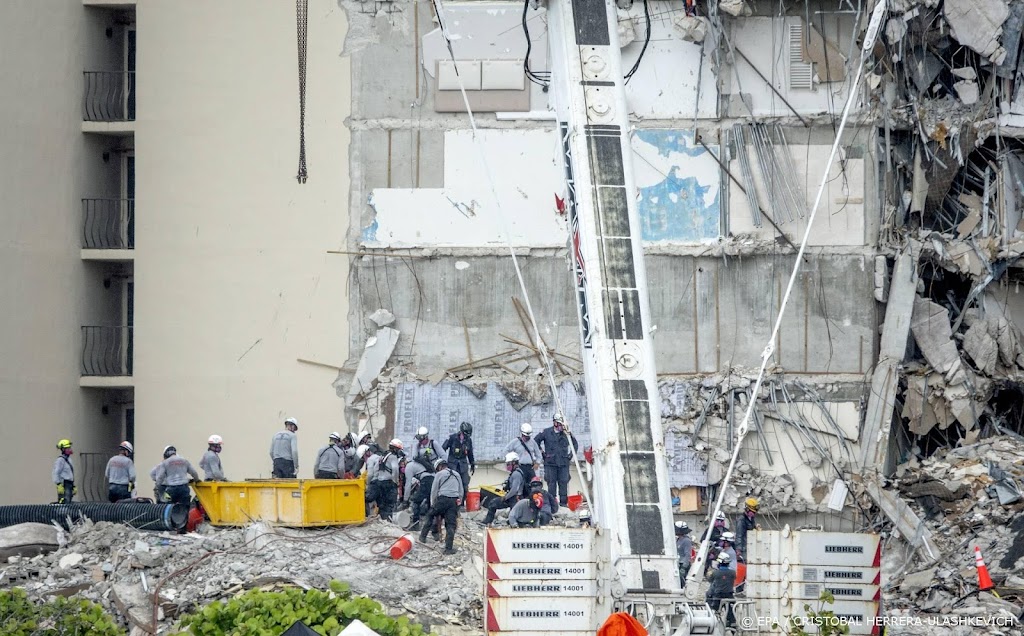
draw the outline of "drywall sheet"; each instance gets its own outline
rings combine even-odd
[[[457,430],[460,422],[468,420],[474,427],[473,436],[475,457],[478,462],[499,461],[504,457],[504,448],[519,432],[520,425],[528,422],[533,426],[536,434],[550,425],[554,409],[554,404],[528,404],[517,411],[497,383],[488,383],[485,396],[478,397],[462,384],[445,382],[434,385],[427,383],[404,382],[398,384],[395,393],[395,434],[399,439],[412,440],[419,426],[426,426],[433,438],[444,439]],[[564,383],[559,388],[559,396],[565,415],[582,450],[590,445],[590,435],[585,396],[579,394],[571,383]]]
[[[643,240],[650,242],[694,242],[704,240],[715,240],[719,237],[721,212],[720,199],[721,173],[715,158],[703,147],[694,143],[693,132],[669,129],[639,129],[632,134],[631,141],[634,157],[634,169],[638,194],[637,200]],[[717,147],[709,146],[717,154]]]
[[[367,247],[468,246],[503,245],[508,241],[516,246],[557,247],[565,245],[567,234],[566,218],[558,213],[554,195],[565,191],[557,137],[553,130],[519,130],[491,129],[476,131],[483,153],[470,131],[446,131],[444,145],[444,188],[379,188],[372,191],[369,202],[376,212],[375,220],[362,231],[361,244]],[[490,171],[485,168],[484,156]]]
[[[869,244],[865,227],[865,167],[863,158],[845,157],[839,154],[829,167],[829,175],[819,208],[808,241],[811,246],[860,246]],[[803,236],[820,182],[822,169],[829,157],[832,147],[824,145],[802,145],[790,144],[788,149],[795,172],[795,180],[790,182],[802,196],[805,203],[802,217],[794,213],[791,218],[781,206],[771,204],[782,199],[778,190],[784,187],[779,181],[773,186],[767,185],[753,145],[748,143],[746,147],[760,207],[796,242]],[[749,235],[771,240],[778,233],[767,220],[762,218],[761,228],[754,227],[747,197],[733,181],[729,183],[729,230],[732,235]],[[739,159],[732,159],[729,171],[736,175],[742,175]],[[781,153],[786,151],[777,147],[776,152]],[[787,132],[787,137],[793,137],[794,133]]]

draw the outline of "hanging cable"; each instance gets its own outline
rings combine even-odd
[[[306,84],[307,71],[308,7],[308,0],[296,0],[297,41],[298,57],[299,103],[299,153],[298,170],[296,178],[299,184],[306,183],[308,174],[307,170],[304,129],[305,124]]]
[[[637,59],[629,71],[625,74],[625,80],[628,84],[629,79],[635,74],[643,58],[651,39],[651,32],[652,28],[649,4],[648,0],[644,0],[643,3],[646,26],[645,40]]]
[[[524,72],[529,80],[545,89],[547,88],[550,82],[550,71],[535,72],[530,69],[530,58],[532,47],[532,42],[529,31],[527,17],[528,10],[531,0],[524,0],[522,19],[522,27],[525,35],[526,43],[526,52],[524,60]]]

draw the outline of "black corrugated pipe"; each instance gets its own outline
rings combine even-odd
[[[45,523],[57,522],[67,528],[69,520],[73,522],[87,518],[95,522],[103,521],[126,524],[138,529],[153,530],[178,530],[186,525],[190,507],[180,504],[109,503],[82,503],[76,504],[23,505],[0,506],[0,528],[28,522]]]

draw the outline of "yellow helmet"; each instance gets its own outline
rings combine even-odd
[[[56,448],[60,450],[71,448],[72,444],[71,440],[67,439],[62,439],[57,443]]]
[[[756,498],[750,497],[745,500],[745,505],[748,510],[751,510],[756,512],[759,508],[759,502]]]

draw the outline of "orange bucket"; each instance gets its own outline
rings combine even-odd
[[[467,493],[466,502],[466,511],[476,511],[480,509],[480,495],[479,491],[472,491]]]
[[[576,511],[582,503],[583,499],[582,494],[577,494],[568,496],[567,501],[567,507],[572,511]]]
[[[412,544],[412,537],[409,533],[401,537],[391,546],[390,551],[391,558],[395,560],[399,560],[411,550]]]

